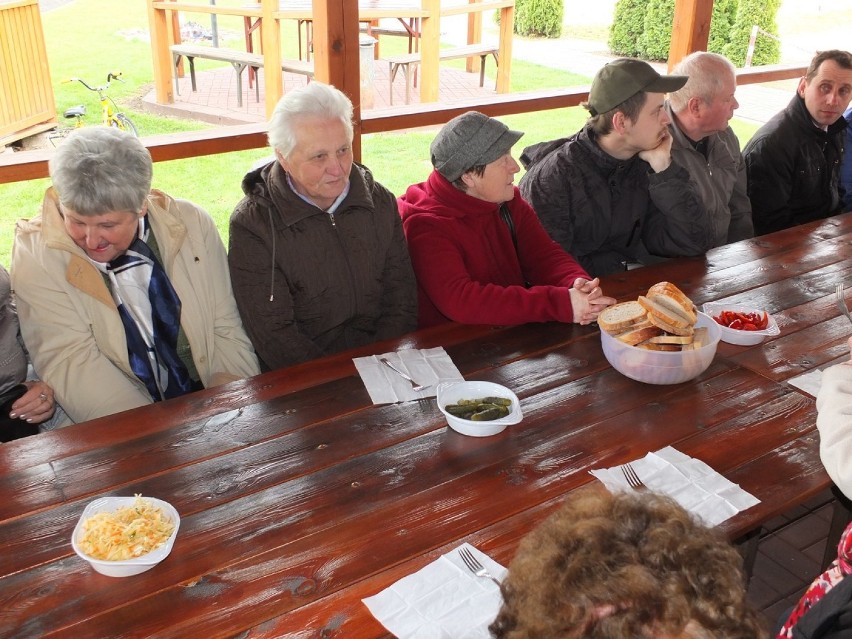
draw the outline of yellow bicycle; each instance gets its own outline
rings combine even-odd
[[[71,78],[63,81],[63,83],[78,82],[89,90],[98,93],[102,114],[102,124],[129,132],[138,137],[138,131],[134,123],[123,113],[119,111],[115,102],[107,93],[112,81],[124,82],[121,78],[121,72],[108,72],[106,84],[93,87],[81,78]],[[85,125],[86,106],[81,104],[68,109],[64,113],[64,117],[68,119],[76,119],[74,125],[59,127],[48,135],[54,147],[71,132]]]

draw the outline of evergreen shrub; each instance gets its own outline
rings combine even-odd
[[[561,34],[564,9],[563,0],[516,0],[515,13],[514,32],[523,36],[528,36],[552,38],[559,38]]]
[[[613,22],[610,29],[608,45],[613,54],[628,57],[636,57],[640,56],[639,40],[644,30],[644,19],[649,0],[618,0],[614,10]]]
[[[739,0],[734,24],[731,30],[728,42],[723,52],[738,68],[744,66],[753,24],[767,32],[777,36],[778,30],[775,17],[780,6],[780,0]],[[752,65],[774,64],[780,61],[780,43],[775,39],[759,32],[756,41],[756,45],[752,60]]]
[[[648,60],[667,60],[668,58],[671,40],[675,6],[675,0],[650,0],[644,18],[644,29],[639,41],[639,48],[642,57]]]

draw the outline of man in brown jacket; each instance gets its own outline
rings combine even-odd
[[[352,162],[352,104],[341,91],[319,82],[287,93],[278,104],[269,123],[269,141],[275,152],[275,160],[245,175],[242,185],[245,196],[235,209],[230,222],[229,264],[234,293],[243,323],[265,370],[278,368],[403,334],[417,327],[416,286],[394,195],[373,179],[368,169]]]

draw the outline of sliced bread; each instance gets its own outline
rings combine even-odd
[[[682,336],[688,336],[694,334],[694,325],[689,325],[684,327],[671,325],[658,316],[649,314],[648,318],[650,322],[664,331],[673,335]]]
[[[692,342],[690,344],[683,346],[683,350],[698,350],[709,343],[709,333],[707,327],[700,327],[695,329]]]
[[[682,305],[673,297],[665,293],[654,293],[647,296],[651,299],[660,304],[676,315],[691,323],[697,322],[697,315],[694,307],[686,307]]]
[[[647,297],[656,301],[667,308],[672,312],[682,316],[691,323],[695,323],[697,319],[696,309],[691,299],[684,294],[677,286],[669,282],[661,282],[652,286],[648,292]]]
[[[694,320],[690,320],[682,314],[673,311],[659,302],[655,299],[646,297],[640,295],[637,301],[646,311],[650,320],[660,327],[672,326],[676,328],[685,328],[690,327],[694,324]],[[656,319],[664,324],[653,321]]]
[[[666,281],[662,281],[652,286],[649,290],[649,294],[660,293],[665,293],[671,296],[677,300],[677,302],[686,308],[694,308],[694,305],[691,299],[680,289],[675,284]]]
[[[682,345],[691,344],[694,339],[694,335],[671,335],[667,334],[651,338],[649,341],[658,344],[669,344]]]
[[[655,343],[650,341],[646,341],[637,345],[637,347],[647,350],[671,352],[677,352],[682,350],[682,347],[680,345],[670,344],[665,344]]]
[[[621,341],[629,345],[634,345],[634,346],[652,338],[662,335],[663,330],[656,326],[651,325],[626,331],[617,335],[616,338]]]
[[[605,309],[598,315],[598,323],[601,329],[611,334],[617,333],[643,321],[646,319],[646,311],[636,300],[629,301],[616,304]]]

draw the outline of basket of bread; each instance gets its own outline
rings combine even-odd
[[[619,303],[607,308],[598,317],[604,354],[613,367],[626,376],[641,382],[656,384],[675,384],[693,379],[705,371],[713,360],[720,337],[719,327],[713,319],[697,310],[692,301],[675,285],[669,282],[659,282],[651,287],[645,295],[640,295],[637,299]]]

